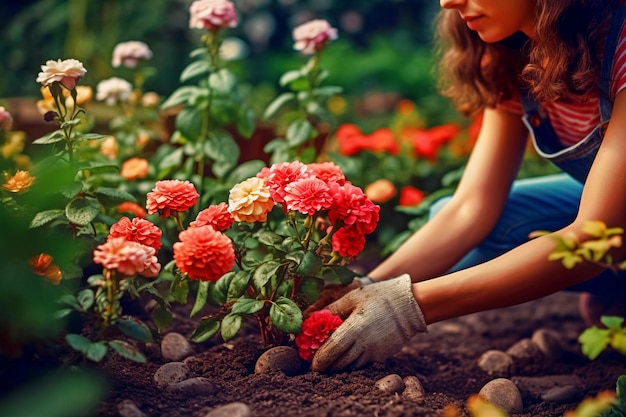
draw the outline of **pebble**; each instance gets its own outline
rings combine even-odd
[[[567,385],[565,386],[552,388],[541,395],[541,398],[545,401],[556,403],[561,403],[561,404],[573,402],[578,400],[580,395],[580,391],[576,386],[572,385]]]
[[[524,338],[519,341],[510,347],[506,352],[509,355],[515,360],[530,361],[536,361],[544,359],[543,353],[537,345],[529,338]]]
[[[299,357],[298,353],[294,348],[287,346],[278,346],[267,350],[258,358],[258,359],[255,365],[255,373],[260,374],[264,374],[279,370],[288,376],[296,375],[303,368],[303,360]]]
[[[538,329],[532,335],[531,339],[549,360],[558,360],[561,356],[563,354],[563,350],[556,332],[546,329]]]
[[[487,401],[500,407],[510,414],[514,414],[521,413],[523,409],[523,405],[521,393],[515,384],[511,380],[504,378],[497,378],[484,385],[479,392],[479,396]]]
[[[425,391],[419,379],[415,376],[406,376],[403,381],[405,386],[404,391],[402,391],[402,396],[407,399],[416,403],[423,403],[425,396]]]
[[[126,399],[118,403],[117,406],[118,413],[120,417],[147,417],[147,415],[141,411],[135,403],[132,400]]]
[[[192,347],[188,340],[181,334],[174,332],[170,332],[164,336],[161,342],[161,351],[163,358],[172,361],[180,361],[189,356],[193,355],[194,352]]]
[[[158,387],[163,388],[168,386],[182,381],[188,378],[190,371],[187,365],[181,362],[171,362],[163,365],[155,372],[154,379]]]
[[[524,395],[524,397],[528,397],[538,399],[542,397],[548,392],[556,388],[562,388],[568,386],[574,386],[578,391],[583,385],[581,379],[574,375],[549,375],[551,376],[527,377],[517,376],[512,378],[512,380]]]
[[[401,393],[405,388],[405,383],[402,378],[397,374],[390,374],[380,379],[375,383],[375,387],[382,391],[389,393]]]
[[[502,351],[493,349],[494,350],[489,350],[482,354],[478,361],[478,366],[489,375],[497,377],[506,377],[510,376],[514,368],[514,362],[512,357],[508,354]]]
[[[174,394],[179,395],[204,396],[214,394],[217,390],[216,386],[208,378],[202,377],[196,377],[188,379],[167,386],[167,391]]]
[[[251,412],[249,406],[244,403],[238,402],[234,402],[216,408],[203,415],[202,417],[251,417]]]

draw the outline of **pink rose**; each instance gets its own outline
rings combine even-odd
[[[293,31],[293,38],[295,42],[294,49],[302,52],[303,54],[310,55],[323,48],[326,43],[337,38],[337,29],[331,27],[329,23],[326,20],[316,19],[296,27]]]
[[[190,7],[190,28],[201,29],[205,29],[211,31],[217,31],[221,28],[228,28],[236,27],[238,23],[238,17],[233,2],[226,0],[197,0],[192,3]]]
[[[144,43],[139,41],[130,41],[117,44],[112,55],[112,67],[118,67],[123,66],[129,68],[136,68],[139,61],[149,59],[152,57],[152,52],[148,46]]]

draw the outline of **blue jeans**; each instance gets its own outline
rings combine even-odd
[[[539,230],[555,231],[571,223],[576,217],[583,187],[581,183],[567,174],[556,174],[547,176],[518,180],[514,183],[502,214],[496,225],[483,242],[471,251],[452,268],[450,272],[456,271],[488,261],[528,241],[528,236],[531,232]],[[605,298],[624,297],[626,277],[625,273],[616,274],[608,269],[593,279],[567,289],[577,291],[586,291]],[[430,210],[430,217],[437,213],[452,197],[444,197],[433,204]]]

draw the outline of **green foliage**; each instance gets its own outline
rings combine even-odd
[[[601,328],[594,326],[587,329],[580,335],[578,340],[582,345],[582,350],[585,355],[591,359],[596,359],[606,348],[611,347],[622,354],[626,356],[626,326],[622,326],[624,317],[602,316],[601,321],[607,328]]]

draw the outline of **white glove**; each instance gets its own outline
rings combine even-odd
[[[312,371],[339,370],[351,365],[358,368],[372,361],[382,361],[398,352],[416,333],[428,331],[423,314],[412,293],[410,276],[405,274],[396,278],[363,286],[350,292],[327,307],[332,313],[341,316],[345,321],[318,350],[313,359]]]

